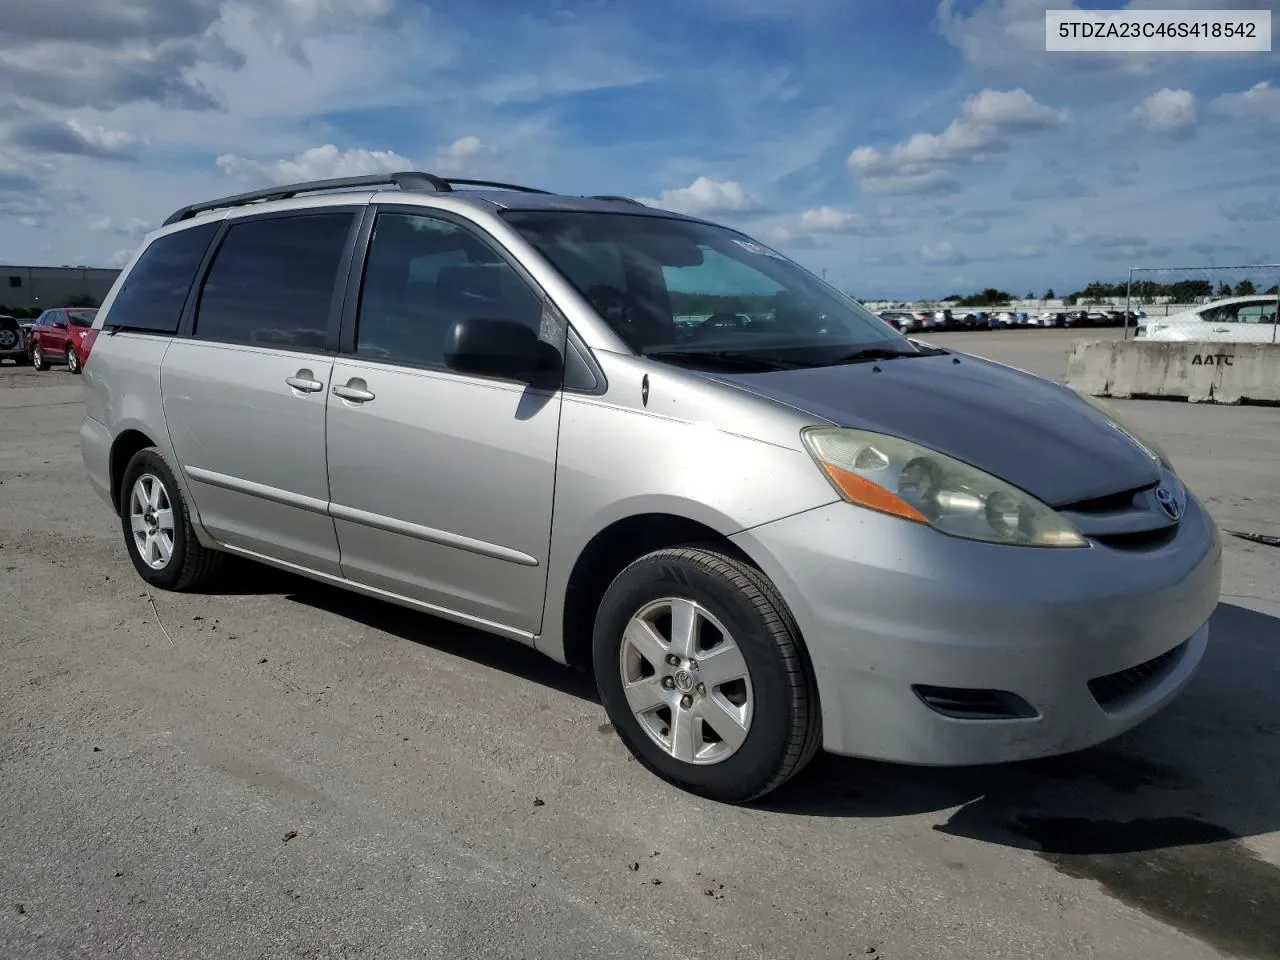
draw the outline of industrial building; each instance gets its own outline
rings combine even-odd
[[[46,309],[91,299],[95,305],[102,303],[120,271],[116,269],[81,267],[49,267],[0,265],[0,313],[5,309]]]

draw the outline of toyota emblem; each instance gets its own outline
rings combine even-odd
[[[1173,493],[1164,487],[1159,487],[1155,492],[1155,497],[1159,505],[1170,519],[1174,521],[1179,520],[1182,511]]]

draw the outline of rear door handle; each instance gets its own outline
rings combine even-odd
[[[332,389],[333,394],[346,400],[362,403],[375,399],[375,394],[365,388],[365,381],[358,379],[352,379],[345,385],[335,385]]]
[[[1221,327],[1217,327],[1219,328],[1214,328],[1214,332],[1222,333],[1226,332],[1230,332],[1229,328]]]
[[[301,369],[293,376],[287,377],[285,381],[291,388],[308,393],[313,393],[323,390],[324,383],[315,379],[311,369]]]

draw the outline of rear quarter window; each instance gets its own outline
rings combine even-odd
[[[177,331],[186,297],[202,260],[219,227],[218,222],[211,222],[166,235],[155,240],[141,256],[113,301],[107,320],[106,326],[120,326],[163,333],[173,333]]]

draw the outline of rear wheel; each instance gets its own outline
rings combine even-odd
[[[119,510],[123,531],[132,561],[140,576],[151,585],[161,589],[180,591],[193,588],[209,580],[219,569],[223,555],[200,544],[191,525],[188,510],[172,471],[153,446],[136,453],[126,469],[121,487]]]
[[[795,622],[771,582],[757,568],[712,549],[688,547],[656,551],[634,562],[618,575],[601,601],[594,632],[594,668],[604,705],[623,742],[649,770],[685,790],[723,802],[743,803],[777,788],[807,764],[820,746],[820,719],[816,688]]]
[[[78,354],[74,346],[68,346],[66,353],[66,363],[69,371],[73,374],[80,374],[80,368]]]
[[[38,344],[33,347],[31,360],[37,370],[44,371],[49,370],[49,364],[40,346]]]

